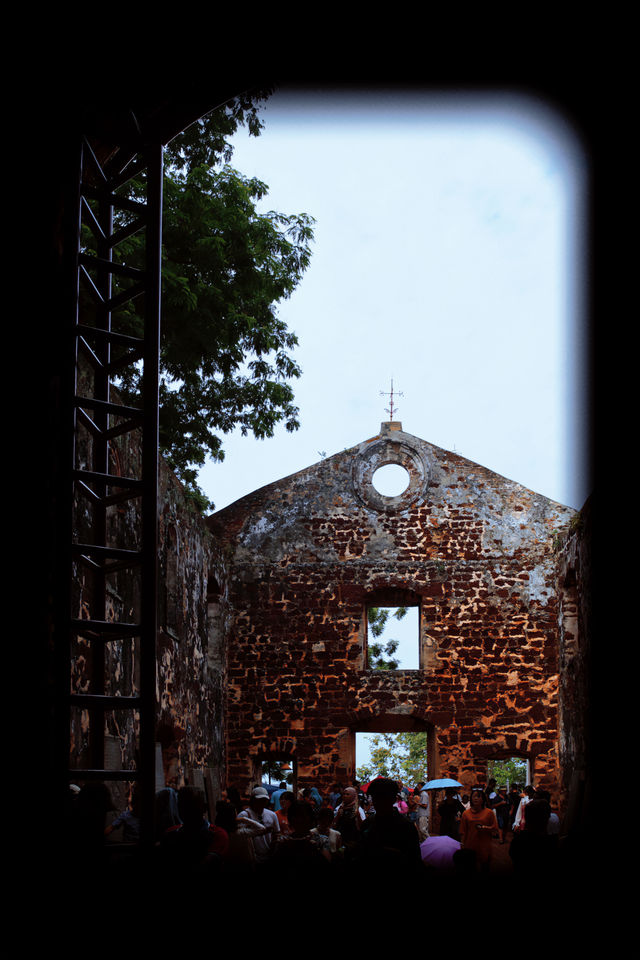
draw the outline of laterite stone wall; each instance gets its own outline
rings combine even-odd
[[[430,776],[454,775],[467,787],[486,776],[487,760],[516,755],[530,760],[533,781],[558,795],[558,594],[555,546],[575,512],[467,460],[402,431],[400,423],[386,423],[377,436],[255,492],[209,517],[209,527],[224,546],[230,574],[227,643],[226,740],[228,782],[245,789],[258,779],[261,759],[291,758],[296,761],[299,787],[314,784],[323,789],[355,776],[355,731],[429,730]],[[417,604],[420,610],[420,670],[380,671],[366,669],[366,607]],[[402,464],[411,478],[407,490],[399,497],[382,497],[370,482],[377,468],[388,462]]]
[[[595,796],[591,771],[594,767],[592,752],[597,733],[594,729],[593,710],[598,701],[596,674],[593,662],[592,563],[591,551],[593,516],[593,504],[590,498],[572,521],[558,551],[558,588],[559,602],[558,615],[560,680],[559,693],[559,752],[562,796],[566,799],[566,822],[578,828],[583,827],[583,818],[595,809]]]

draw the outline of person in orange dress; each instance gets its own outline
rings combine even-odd
[[[474,788],[471,793],[470,807],[462,815],[460,822],[460,841],[464,849],[474,850],[476,854],[476,862],[482,872],[487,872],[491,863],[492,847],[491,842],[492,836],[499,836],[499,829],[496,816],[493,810],[486,807],[486,800],[483,790]]]
[[[292,832],[288,820],[287,812],[291,804],[296,799],[292,791],[284,791],[280,797],[280,808],[275,812],[280,825],[280,831],[283,836],[287,836]]]

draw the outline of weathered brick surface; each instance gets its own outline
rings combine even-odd
[[[217,780],[224,763],[223,709],[224,669],[212,654],[212,625],[208,616],[207,592],[213,590],[223,607],[226,602],[224,558],[206,529],[200,515],[185,502],[181,486],[167,468],[161,471],[160,498],[160,583],[161,613],[157,649],[158,742],[162,743],[166,782],[177,787],[191,778],[191,770],[214,769]]]
[[[467,786],[486,774],[487,759],[516,755],[530,759],[535,782],[556,791],[558,780],[558,608],[554,540],[575,512],[458,456],[385,424],[378,436],[253,493],[211,516],[208,523],[229,551],[231,616],[228,636],[227,755],[229,781],[245,787],[255,779],[261,757],[291,755],[297,759],[299,783],[323,786],[353,776],[355,730],[429,729],[432,734],[432,774],[455,775]],[[420,607],[421,670],[392,673],[366,670],[364,611],[366,606],[417,603]],[[385,462],[399,462],[410,472],[410,488],[399,498],[382,498],[370,484],[374,471]]]
[[[588,798],[585,794],[588,784],[592,758],[590,752],[594,731],[590,729],[591,686],[590,681],[593,676],[591,627],[592,623],[591,598],[591,541],[592,503],[588,501],[572,522],[566,536],[558,546],[558,619],[560,684],[559,689],[559,752],[562,794],[569,806],[568,819],[577,825]]]

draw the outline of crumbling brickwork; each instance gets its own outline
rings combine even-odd
[[[209,595],[214,592],[223,608],[226,602],[226,576],[224,559],[205,526],[201,516],[185,498],[180,484],[169,470],[163,465],[160,486],[160,538],[161,548],[159,577],[160,621],[157,649],[158,740],[161,744],[166,784],[176,787],[195,778],[199,783],[203,770],[215,771],[215,781],[218,786],[224,762],[224,741],[223,692],[225,680],[222,658],[214,652],[219,646],[219,636],[212,636],[213,626],[209,614]]]
[[[590,728],[592,692],[589,684],[594,672],[591,657],[592,642],[591,579],[591,542],[592,504],[589,499],[580,513],[575,515],[564,537],[558,539],[558,623],[560,680],[559,693],[559,752],[562,796],[566,803],[566,818],[569,825],[579,827],[589,804],[588,792],[590,785],[590,745],[593,740],[593,732]]]
[[[228,781],[244,788],[257,779],[261,759],[285,757],[296,760],[299,786],[329,784],[354,777],[355,731],[429,730],[430,776],[454,775],[467,787],[486,776],[487,760],[515,756],[529,759],[533,781],[558,793],[558,608],[554,540],[575,512],[457,455],[403,432],[400,423],[383,424],[379,435],[239,500],[209,518],[209,526],[226,545],[229,555],[231,617],[228,636],[227,739]],[[370,605],[418,604],[420,610],[420,670],[374,671],[367,669],[365,609]],[[388,461],[406,467],[410,487],[398,497],[383,497],[372,486],[373,473]]]

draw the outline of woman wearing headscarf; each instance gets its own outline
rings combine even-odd
[[[355,788],[349,787],[344,790],[342,801],[336,810],[333,827],[340,832],[345,846],[347,850],[353,850],[360,840],[360,833],[363,822],[366,818],[364,812],[359,805],[358,794]]]

